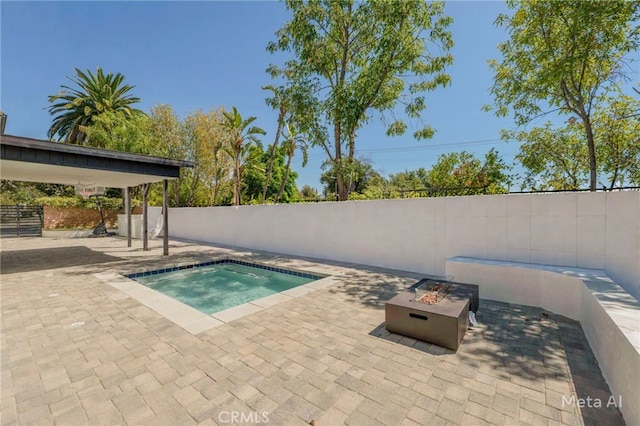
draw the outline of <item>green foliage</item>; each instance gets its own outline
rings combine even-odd
[[[515,158],[525,167],[525,173],[523,184],[523,189],[540,190],[572,190],[579,189],[584,183],[588,182],[588,156],[586,147],[582,140],[581,130],[578,123],[573,119],[566,127],[557,129],[552,126],[551,122],[547,122],[544,127],[536,127],[529,131],[511,132],[503,132],[503,137],[520,141],[520,151]]]
[[[253,146],[243,170],[243,185],[242,200],[243,204],[258,204],[262,203],[262,194],[266,177],[266,171],[271,160],[272,146],[269,146],[265,153],[260,146]],[[297,173],[291,170],[287,171],[286,156],[284,146],[276,150],[273,158],[271,179],[267,187],[266,202],[281,202],[288,203],[297,199],[297,189],[295,183],[297,177]]]
[[[187,199],[195,205],[217,205],[222,192],[229,190],[230,178],[231,160],[224,150],[225,145],[228,141],[226,131],[223,125],[223,108],[219,108],[206,113],[199,111],[190,113],[185,120],[186,137],[189,154],[189,159],[195,163],[194,168],[184,173],[187,181],[191,182],[191,196]]]
[[[307,201],[315,201],[319,199],[319,195],[316,189],[308,185],[304,185],[300,191],[299,190],[299,195],[300,199]]]
[[[311,143],[323,147],[334,170],[340,200],[346,200],[350,191],[349,179],[355,152],[356,131],[366,123],[372,111],[394,115],[403,107],[402,113],[411,119],[419,119],[421,113],[426,107],[424,92],[449,84],[450,78],[444,70],[452,61],[452,56],[446,52],[454,45],[447,29],[452,20],[443,14],[444,4],[440,2],[374,0],[365,2],[323,0],[310,2],[287,0],[286,5],[294,16],[276,34],[278,39],[267,46],[270,52],[285,51],[295,56],[282,67],[271,65],[268,70],[272,77],[285,81],[280,91],[287,92],[288,106],[295,114],[294,122]],[[389,126],[388,135],[403,134],[408,127],[400,120],[395,118]],[[418,138],[430,137],[434,132],[428,125],[413,134]]]
[[[171,158],[194,161],[193,169],[182,169],[180,178],[169,182],[169,206],[201,206],[233,204],[235,199],[234,190],[239,187],[240,203],[253,203],[260,199],[264,186],[266,170],[271,159],[270,152],[264,153],[257,137],[263,130],[250,126],[255,118],[243,120],[236,109],[230,113],[220,108],[208,112],[196,111],[189,114],[184,120],[180,119],[169,105],[160,105],[152,109],[150,139],[158,142],[152,154]],[[272,177],[268,186],[267,199],[274,202],[285,173],[285,150],[278,148],[273,158]],[[291,171],[290,176],[286,178],[281,201],[288,202],[296,197],[295,181],[297,174]],[[149,196],[149,204],[154,205],[162,205],[162,188],[160,184],[153,184]],[[236,160],[239,160],[239,174],[236,170]],[[238,145],[238,137],[244,140]],[[240,175],[240,183],[235,179]]]
[[[85,144],[86,135],[81,127],[90,126],[96,117],[106,112],[114,112],[119,111],[128,118],[143,112],[131,107],[132,104],[140,102],[140,99],[126,94],[135,86],[123,84],[125,77],[121,74],[105,74],[99,66],[95,75],[89,70],[85,73],[75,67],[76,76],[69,79],[78,86],[76,89],[62,84],[62,90],[56,95],[49,96],[49,113],[55,116],[47,135],[52,139],[57,136],[59,141],[64,139],[66,143]]]
[[[25,204],[29,205],[33,204],[35,199],[42,196],[47,195],[43,190],[43,189],[36,184],[27,182],[21,182],[4,180],[1,181],[0,190],[3,195],[3,204],[6,200],[6,204]]]
[[[637,48],[640,37],[637,21],[640,16],[640,2],[620,0],[601,1],[561,0],[534,0],[524,1],[508,0],[508,6],[515,11],[510,15],[500,15],[496,22],[507,29],[510,39],[498,46],[502,56],[502,61],[489,61],[495,75],[495,81],[491,91],[495,99],[495,112],[502,117],[513,112],[517,126],[523,126],[541,115],[555,111],[576,117],[581,123],[583,130],[583,140],[588,150],[590,188],[596,190],[597,170],[594,135],[592,128],[592,112],[598,103],[599,96],[624,76],[626,69],[625,56]]]
[[[40,205],[52,207],[61,209],[62,208],[84,207],[84,202],[83,198],[79,196],[70,197],[48,196],[44,197],[40,197],[34,200],[34,205]]]
[[[152,137],[152,119],[146,115],[138,114],[130,116],[121,111],[107,111],[94,117],[89,126],[80,126],[80,130],[86,135],[85,144],[94,147],[110,150],[143,154],[150,154],[156,149]]]
[[[229,156],[234,164],[233,171],[233,186],[234,194],[233,205],[241,205],[242,177],[242,170],[243,166],[246,162],[252,146],[261,144],[257,136],[267,134],[263,129],[255,126],[249,127],[256,117],[250,117],[244,120],[234,105],[231,112],[223,112],[223,125],[227,133],[227,142],[222,148]]]
[[[222,149],[227,140],[227,135],[222,123],[223,117],[221,108],[207,112],[199,111],[192,112],[183,121],[169,105],[157,105],[151,109],[150,116],[151,122],[150,139],[154,141],[150,154],[157,156],[194,162],[194,168],[182,168],[180,178],[169,181],[168,193],[170,206],[204,206],[222,204],[225,198],[224,193],[229,182],[228,176],[232,167],[227,155]],[[162,205],[162,184],[153,184],[149,194],[149,203],[153,205]]]
[[[266,99],[267,104],[273,108],[278,110],[277,127],[273,144],[269,148],[269,153],[270,153],[263,187],[263,191],[261,199],[262,203],[266,203],[268,188],[270,184],[273,170],[273,166],[279,145],[280,136],[285,125],[285,118],[288,112],[287,108],[289,102],[286,98],[286,94],[282,90],[271,85],[267,85],[262,88],[264,90],[268,90],[273,93],[273,97]]]
[[[610,188],[627,185],[640,186],[640,100],[619,93],[615,96],[607,96],[599,104],[603,106],[596,109],[593,116],[593,123],[599,169],[601,176],[606,176],[609,180],[606,185]]]
[[[491,149],[485,156],[484,160],[476,158],[473,154],[466,152],[444,154],[439,157],[437,162],[430,171],[422,167],[415,170],[408,170],[390,175],[387,180],[375,170],[370,160],[364,159],[355,160],[352,164],[353,177],[350,182],[349,200],[404,198],[413,198],[429,196],[444,196],[507,193],[511,183],[510,168],[495,150]],[[328,166],[321,176],[321,181],[324,185],[324,196],[326,200],[336,200],[335,183],[335,177],[333,169]]]
[[[385,179],[374,168],[371,160],[365,158],[355,159],[347,166],[343,166],[343,170],[348,177],[346,181],[348,189],[348,194],[355,193],[363,195],[369,190],[372,198],[382,198],[376,197],[374,187],[381,187]],[[320,182],[324,185],[323,192],[326,199],[336,200],[336,168],[328,161],[324,166],[325,170],[321,175]]]
[[[572,190],[581,188],[589,179],[589,155],[584,142],[583,124],[572,118],[567,121],[563,127],[555,127],[548,121],[544,127],[536,127],[529,131],[503,132],[503,138],[518,140],[521,144],[519,153],[516,157],[526,169],[525,179],[523,183],[525,188],[537,190],[553,189],[558,190]],[[627,185],[638,185],[638,164],[640,164],[640,116],[634,113],[640,110],[640,101],[617,92],[616,96],[605,95],[599,99],[592,114],[592,123],[598,168],[597,170],[601,177],[599,184],[608,188]]]
[[[13,197],[13,194],[12,194],[8,192],[0,192],[0,205],[14,205],[18,204]]]
[[[484,162],[477,158],[472,154],[465,151],[440,155],[437,162],[427,174],[427,178],[431,188],[435,190],[431,195],[467,195],[488,193],[490,194],[507,193],[512,180],[507,172],[511,169],[501,158],[493,147],[485,156]]]
[[[79,196],[68,197],[54,196],[45,196],[34,199],[31,204],[38,205],[47,206],[60,209],[69,208],[79,208],[98,209],[98,203],[95,196],[85,199]],[[121,197],[116,198],[100,196],[99,201],[103,209],[110,210],[121,210],[123,207],[123,201]],[[140,204],[137,200],[132,202],[133,206],[140,205]]]
[[[123,199],[121,197],[115,198],[100,196],[99,201],[103,209],[112,210],[122,210],[124,207]],[[98,202],[95,196],[85,200],[84,199],[83,207],[97,209],[98,207]],[[141,204],[136,200],[132,200],[132,207]]]
[[[285,171],[281,181],[280,187],[276,196],[275,201],[277,204],[283,197],[285,187],[289,184],[290,186],[291,163],[294,156],[297,151],[301,151],[303,158],[302,167],[306,166],[308,159],[308,145],[303,136],[298,133],[293,123],[286,123],[285,126],[286,132],[284,135],[284,140],[282,146],[282,152],[287,156],[287,161]],[[295,193],[289,195],[295,195]]]
[[[389,198],[408,197],[417,197],[422,193],[415,191],[430,187],[427,170],[422,167],[416,170],[407,170],[389,176]]]

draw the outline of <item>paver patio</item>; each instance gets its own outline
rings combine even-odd
[[[161,256],[160,242],[152,240],[150,253],[127,247],[121,238],[77,239],[26,238],[1,240],[2,364],[1,424],[132,424],[171,425],[251,423],[288,424],[347,425],[528,424],[537,425],[624,424],[616,406],[577,408],[576,398],[599,398],[606,403],[611,395],[578,322],[534,308],[481,300],[478,327],[469,331],[457,353],[385,331],[383,302],[415,282],[419,275],[356,265],[326,262],[172,241],[170,257]],[[194,335],[93,275],[101,272],[151,268],[175,262],[204,260],[224,253],[255,260],[335,275],[337,283]]]

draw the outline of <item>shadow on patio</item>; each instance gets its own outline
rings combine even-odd
[[[18,250],[3,250],[0,259],[0,274],[4,275],[7,274],[20,273],[77,266],[114,262],[123,260],[122,258],[102,253],[103,252],[93,250],[85,246],[69,246],[67,247],[45,248]]]
[[[618,407],[613,404],[607,406],[612,394],[604,379],[579,322],[533,307],[482,300],[477,316],[480,326],[468,330],[458,352],[389,332],[383,323],[371,331],[370,335],[434,355],[447,355],[459,357],[464,364],[495,377],[529,389],[531,393],[520,398],[515,394],[504,393],[513,400],[514,407],[528,405],[534,408],[546,404],[562,411],[569,411],[579,407],[578,400],[586,401],[579,411],[586,425],[625,425]],[[590,406],[586,402],[597,400],[602,403],[602,407]],[[575,392],[575,400],[570,398]]]

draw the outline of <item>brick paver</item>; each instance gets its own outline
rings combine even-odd
[[[578,322],[529,307],[482,300],[478,318],[481,326],[469,331],[458,352],[389,333],[384,328],[384,302],[417,280],[418,275],[361,266],[339,264],[177,242],[171,242],[171,256],[163,258],[159,241],[151,241],[151,252],[126,247],[123,238],[66,240],[29,238],[1,240],[2,363],[1,424],[140,424],[159,425],[222,424],[306,424],[315,419],[317,425],[514,424],[624,424],[616,407],[580,408],[566,401],[589,397],[609,399],[610,393]],[[108,271],[132,271],[189,261],[208,259],[225,254],[247,256],[254,260],[336,275],[335,284],[194,335],[161,315],[92,275]]]

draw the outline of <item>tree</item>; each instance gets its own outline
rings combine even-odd
[[[316,201],[320,198],[316,189],[308,185],[304,185],[300,191],[300,196],[303,200],[308,201]]]
[[[190,202],[198,206],[219,204],[221,193],[229,182],[232,166],[230,159],[224,150],[226,134],[226,129],[223,125],[224,119],[224,108],[219,108],[206,113],[200,110],[190,113],[184,120],[187,139],[191,154],[189,159],[194,161],[194,167],[191,171],[192,176],[187,206]]]
[[[440,155],[436,163],[428,173],[427,178],[433,190],[432,195],[438,196],[455,195],[469,195],[487,193],[506,193],[510,184],[509,168],[500,157],[496,150],[492,148],[486,155],[483,162],[472,154],[465,151]]]
[[[273,98],[267,98],[267,104],[278,110],[277,128],[273,144],[270,147],[270,154],[261,200],[263,204],[266,202],[267,192],[271,178],[273,169],[273,165],[276,155],[278,149],[280,136],[285,123],[285,116],[287,112],[286,103],[282,89],[269,85],[262,88],[265,90],[270,90],[273,94]]]
[[[153,142],[151,136],[152,119],[146,115],[138,114],[132,116],[128,116],[121,111],[106,111],[94,117],[91,124],[87,126],[80,126],[78,130],[85,135],[84,143],[93,147],[105,149],[143,154],[149,154],[154,151]]]
[[[302,167],[306,166],[308,159],[308,145],[302,136],[297,133],[293,124],[286,124],[286,129],[287,133],[282,148],[287,158],[286,169],[279,189],[275,199],[276,204],[281,199],[291,171],[291,163],[296,151],[301,150],[303,157]]]
[[[149,154],[157,156],[179,160],[190,160],[187,139],[186,130],[183,122],[170,105],[164,104],[154,106],[150,111],[151,125],[151,138],[153,142]],[[182,170],[179,178],[170,180],[168,187],[169,203],[171,207],[184,206],[185,197],[184,194],[185,183],[188,181],[191,170],[187,168]],[[150,204],[161,204],[161,191],[159,187],[156,187],[152,194],[149,195]]]
[[[264,204],[262,201],[262,196],[264,185],[266,178],[265,170],[271,161],[271,145],[264,152],[259,145],[253,145],[243,168],[243,173],[242,177],[243,181],[242,200],[242,204],[249,203],[254,204],[259,203]],[[282,202],[287,203],[297,198],[296,180],[298,176],[295,171],[290,170],[285,179],[286,167],[286,156],[284,144],[277,149],[272,164],[272,177],[267,188],[266,201],[272,202],[276,202],[276,198],[280,190],[282,182],[286,182],[277,202]]]
[[[589,181],[589,155],[584,140],[583,125],[575,118],[571,116],[563,126],[554,126],[549,121],[542,127],[536,127],[528,131],[503,131],[503,139],[515,139],[521,143],[516,159],[523,165],[526,171],[523,186],[535,190],[576,190]],[[591,115],[600,186],[610,189],[617,185],[634,184],[638,183],[637,172],[640,161],[640,116],[634,113],[640,108],[640,101],[619,92],[599,96]]]
[[[406,170],[389,176],[390,198],[396,198],[399,196],[403,197],[407,196],[412,197],[420,196],[420,190],[430,187],[427,170],[422,167],[416,170]],[[413,190],[413,192],[404,193],[406,191],[410,191]]]
[[[419,119],[421,113],[426,107],[424,92],[448,84],[451,78],[443,71],[452,61],[452,56],[446,52],[453,46],[451,34],[446,30],[452,19],[443,15],[444,4],[440,2],[374,0],[366,2],[324,0],[307,2],[294,0],[287,0],[286,5],[294,17],[276,32],[277,40],[268,44],[268,50],[273,53],[279,51],[291,52],[296,56],[283,67],[271,65],[268,70],[273,78],[285,80],[285,86],[294,94],[291,108],[297,111],[296,124],[302,133],[309,134],[311,143],[323,147],[335,173],[339,200],[346,200],[349,192],[348,180],[355,153],[356,132],[369,120],[372,111],[389,114],[393,119],[392,123],[383,115],[388,125],[387,135],[399,135],[406,132],[407,126],[401,119],[395,119],[399,104],[404,107],[404,112],[410,119]],[[425,126],[413,133],[416,138],[429,138],[435,133],[431,127]]]
[[[596,141],[596,151],[599,162],[601,173],[609,178],[608,186],[610,190],[617,185],[621,186],[628,185],[640,185],[640,114],[636,113],[640,110],[640,100],[619,93],[615,96],[603,99],[601,103],[602,107],[596,110],[593,117],[594,137]]]
[[[234,105],[231,112],[223,111],[223,124],[227,131],[227,143],[223,149],[227,153],[234,163],[233,173],[234,185],[234,190],[233,205],[241,205],[242,167],[248,155],[253,144],[260,145],[257,135],[264,135],[267,133],[262,129],[256,126],[248,127],[257,117],[250,117],[244,120]]]
[[[63,85],[59,94],[48,97],[49,102],[53,104],[48,109],[50,114],[55,116],[47,135],[52,139],[57,135],[59,141],[63,140],[68,143],[81,144],[85,142],[86,135],[80,127],[88,127],[94,122],[94,118],[106,112],[120,112],[128,117],[139,114],[143,112],[130,106],[141,101],[137,98],[126,94],[135,87],[123,83],[125,77],[121,74],[105,74],[99,66],[95,75],[89,70],[85,73],[75,67],[76,74],[75,78],[67,77],[79,87],[75,88]]]
[[[376,198],[382,198],[382,187],[385,186],[385,179],[374,168],[370,159],[366,158],[355,158],[351,164],[347,174],[348,178],[346,182],[348,190],[347,197],[351,197],[351,199]],[[336,170],[330,162],[326,162],[322,167],[326,170],[321,174],[320,181],[324,186],[323,191],[325,198],[332,199],[337,198],[336,185]]]
[[[546,122],[543,127],[536,127],[528,131],[503,131],[504,137],[520,141],[519,153],[514,158],[524,166],[524,176],[521,189],[542,190],[576,190],[589,181],[588,171],[589,167],[587,150],[585,145],[572,129],[575,125],[568,125],[562,128],[555,128],[551,122]]]
[[[635,23],[639,17],[640,2],[635,1],[613,0],[608,1],[554,0],[533,0],[525,1],[507,0],[508,7],[515,10],[512,16],[502,14],[496,19],[497,24],[506,27],[510,39],[498,46],[502,56],[502,61],[489,61],[495,75],[491,91],[494,96],[497,115],[506,116],[511,109],[518,125],[523,126],[542,115],[555,111],[576,117],[581,125],[588,152],[590,190],[596,190],[597,170],[595,143],[592,119],[593,108],[597,106],[598,96],[608,89],[615,81],[625,75],[625,55],[637,48],[640,34]]]

